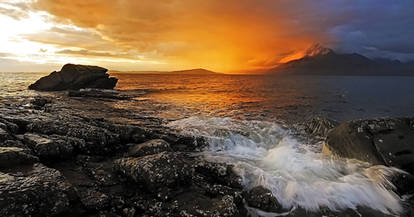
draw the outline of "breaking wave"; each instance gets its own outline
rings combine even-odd
[[[271,190],[282,206],[288,209],[299,206],[308,210],[315,211],[322,207],[327,207],[332,210],[339,210],[348,208],[355,209],[359,206],[367,206],[387,214],[396,214],[402,211],[400,198],[393,191],[394,187],[388,179],[398,169],[381,166],[372,166],[366,163],[349,159],[339,159],[324,155],[318,151],[320,144],[303,144],[292,136],[289,130],[282,129],[278,124],[262,121],[240,121],[227,118],[211,118],[192,117],[171,122],[167,126],[180,130],[187,135],[202,136],[208,139],[209,146],[202,154],[209,160],[230,163],[234,165],[234,169],[243,179],[243,183],[246,189],[261,185]]]

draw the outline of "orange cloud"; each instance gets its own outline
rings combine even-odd
[[[60,22],[70,21],[77,26],[94,29],[101,33],[103,38],[118,48],[139,53],[148,58],[163,62],[168,66],[173,69],[202,67],[218,71],[224,71],[261,69],[271,67],[286,59],[284,54],[289,53],[295,56],[315,41],[328,40],[314,28],[307,28],[308,23],[300,19],[301,13],[297,4],[302,4],[300,8],[308,8],[312,6],[303,1],[245,0],[142,0],[138,1],[116,0],[38,0],[35,7],[55,15]]]

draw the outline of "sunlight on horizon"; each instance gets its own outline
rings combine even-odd
[[[0,35],[0,61],[5,62],[0,70],[5,71],[9,68],[19,70],[19,64],[36,64],[41,69],[47,71],[66,63],[100,65],[114,70],[127,71],[133,70],[137,71],[153,70],[166,71],[196,68],[203,68],[214,71],[231,73],[233,72],[263,70],[276,66],[286,56],[280,56],[278,48],[281,42],[272,26],[273,22],[264,17],[259,19],[239,21],[229,17],[212,22],[222,22],[218,25],[209,25],[199,28],[197,21],[186,21],[181,17],[177,17],[168,23],[175,31],[155,30],[149,30],[148,35],[154,35],[149,38],[142,34],[134,35],[139,26],[131,26],[129,31],[133,31],[129,37],[142,37],[142,41],[138,38],[125,39],[120,35],[113,35],[111,21],[104,19],[93,25],[80,22],[70,14],[60,15],[55,6],[51,9],[43,6],[55,4],[44,1],[29,0],[13,1],[1,0],[0,5],[0,28],[7,30]],[[290,44],[296,44],[300,47],[304,47],[311,43],[305,36],[299,41],[295,39],[288,39]],[[298,56],[302,51],[289,51],[288,56]],[[86,18],[89,20],[98,19],[94,16]],[[119,22],[130,22],[127,18]],[[251,31],[251,27],[255,28],[257,32]],[[95,12],[100,15],[99,7]],[[192,28],[183,28],[186,26],[192,26]],[[164,13],[160,7],[160,14]],[[243,26],[239,24],[245,22]]]

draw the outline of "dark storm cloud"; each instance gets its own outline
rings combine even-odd
[[[335,40],[333,43],[336,48],[346,52],[358,52],[373,57],[378,57],[397,58],[403,60],[414,59],[414,1],[408,0],[395,1],[383,0],[366,0],[362,1],[352,0],[338,0],[331,1],[328,9],[335,12],[335,16],[349,18],[328,27],[328,34],[331,34]]]

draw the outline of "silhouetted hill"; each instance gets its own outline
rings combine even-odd
[[[307,51],[305,56],[299,59],[290,61],[280,65],[268,71],[268,73],[277,74],[305,74],[328,75],[414,75],[414,66],[413,62],[407,63],[403,63],[397,60],[383,59],[371,59],[357,53],[339,54],[328,48],[324,48],[318,44],[313,46]]]
[[[209,74],[218,74],[218,73],[208,70],[200,68],[196,69],[185,70],[175,71],[165,72],[163,73],[170,74],[192,74],[196,75]]]
[[[119,71],[111,70],[110,72],[115,74],[119,74],[123,73],[128,74],[172,74],[176,75],[180,74],[191,75],[204,75],[221,74],[219,73],[208,70],[200,68],[196,68],[198,69],[181,70],[177,71]]]

